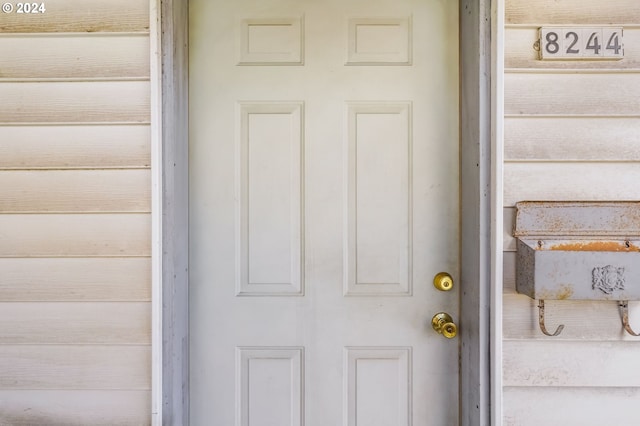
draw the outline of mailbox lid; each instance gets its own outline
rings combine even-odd
[[[603,240],[609,237],[629,237],[640,236],[640,201],[588,202],[523,201],[516,203],[516,217],[514,233],[514,237],[542,237],[546,238],[555,237],[565,238],[570,237],[596,237]]]

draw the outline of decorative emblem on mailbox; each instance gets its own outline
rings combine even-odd
[[[624,290],[625,286],[625,278],[624,276],[625,268],[621,267],[615,267],[611,265],[603,267],[597,267],[592,270],[593,284],[593,289],[598,289],[607,294],[611,294],[616,290]]]

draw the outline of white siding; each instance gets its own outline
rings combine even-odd
[[[149,2],[145,0],[61,0],[45,3],[46,13],[35,15],[3,14],[0,24],[0,213],[0,425],[142,425],[151,424],[151,270],[150,165]]]
[[[638,426],[637,402],[640,397],[640,390],[636,387],[627,388],[623,387],[526,387],[505,387],[504,404],[508,409],[504,417],[504,426],[600,426],[604,425],[633,426]]]
[[[554,338],[544,336],[539,330],[537,302],[515,292],[515,241],[512,235],[516,202],[526,200],[640,200],[640,29],[640,3],[635,0],[618,0],[611,2],[592,0],[506,0],[505,58],[504,271],[503,357],[504,399],[504,424],[508,426],[559,425],[640,424],[640,412],[636,409],[640,388],[640,377],[635,370],[635,364],[639,356],[637,341],[622,330],[617,304],[611,302],[546,301],[546,326],[553,331],[559,323],[566,326],[562,334]],[[534,48],[540,25],[624,25],[625,57],[622,61],[540,61]],[[640,302],[631,302],[630,307],[631,322],[640,328]]]

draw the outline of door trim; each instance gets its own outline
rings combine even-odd
[[[474,426],[500,424],[502,418],[492,418],[492,366],[499,367],[491,360],[497,356],[494,342],[501,341],[501,337],[494,335],[492,318],[495,292],[492,279],[495,271],[495,252],[491,249],[499,228],[492,226],[495,213],[494,203],[496,194],[494,186],[497,180],[492,168],[495,147],[492,147],[494,107],[492,103],[493,72],[492,23],[498,19],[492,19],[492,0],[460,0],[460,60],[461,132],[460,161],[461,209],[460,284],[461,288],[460,313],[460,424],[464,426]],[[493,390],[502,385],[496,383]]]
[[[502,219],[495,206],[500,197],[501,167],[493,166],[500,157],[496,153],[501,151],[499,121],[492,123],[492,119],[500,109],[499,81],[491,79],[500,53],[492,52],[492,22],[501,22],[498,16],[501,7],[492,8],[492,0],[459,0],[460,37],[461,201],[461,252],[460,385],[460,425],[465,426],[486,426],[500,423],[499,412],[501,389],[499,381],[499,332],[501,321],[499,298],[499,281],[501,223]],[[161,256],[159,260],[162,272],[153,284],[160,290],[154,305],[159,307],[159,333],[162,337],[154,361],[161,364],[161,373],[154,386],[161,389],[161,401],[154,401],[154,425],[185,426],[189,424],[189,385],[188,188],[188,0],[149,0],[160,3],[161,96],[157,101],[161,105],[159,142],[161,156],[154,165],[162,171],[162,178],[157,191],[161,198]],[[503,0],[494,0],[494,4],[500,5]]]
[[[159,289],[159,301],[153,304],[161,310],[161,342],[157,345],[161,372],[159,380],[154,383],[155,387],[161,389],[161,401],[153,401],[154,412],[153,425],[189,426],[189,327],[188,258],[188,63],[188,0],[149,0],[160,4],[160,34],[161,82],[162,88],[159,102],[161,106],[160,125],[161,134],[159,140],[161,156],[155,166],[163,170],[161,184],[158,190],[161,200],[161,265],[160,283],[154,283],[153,287]]]
[[[492,424],[498,426],[502,425],[503,389],[502,385],[503,335],[502,331],[503,305],[503,187],[504,145],[504,90],[505,62],[504,58],[505,30],[505,0],[493,0],[491,6],[491,62],[492,66],[491,75],[491,133],[491,192],[492,196],[491,209],[491,261],[490,340],[490,413]]]

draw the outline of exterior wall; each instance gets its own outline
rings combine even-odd
[[[151,423],[151,269],[150,166],[149,1],[145,0],[58,0],[45,3],[45,14],[0,13],[0,425],[139,425]]]
[[[635,364],[640,357],[640,343],[623,331],[616,302],[546,301],[547,325],[551,331],[559,324],[567,325],[562,334],[555,338],[543,336],[538,327],[537,302],[515,293],[515,241],[512,237],[515,201],[524,200],[640,200],[640,33],[640,2],[633,0],[602,1],[598,0],[506,0],[505,53],[504,278],[504,312],[503,325],[504,425],[594,425],[609,424],[632,425],[640,424],[637,402],[640,397],[640,374]],[[624,25],[625,57],[622,61],[549,62],[537,60],[537,53],[533,48],[540,25]],[[640,327],[640,303],[630,302],[631,326]]]

